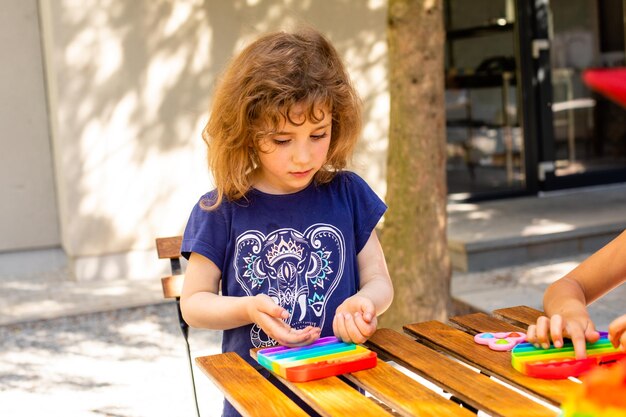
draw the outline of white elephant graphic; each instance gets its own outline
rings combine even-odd
[[[280,229],[267,235],[255,230],[246,232],[238,237],[233,265],[235,269],[237,280],[249,296],[264,292],[291,314],[286,323],[297,329],[304,328],[309,325],[323,327],[325,319],[325,305],[338,284],[343,274],[345,259],[345,241],[339,229],[327,224],[316,224],[311,226],[303,233],[290,228]],[[251,332],[251,340],[254,347],[272,346],[274,342],[255,324]]]

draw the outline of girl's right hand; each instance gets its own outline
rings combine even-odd
[[[551,339],[557,349],[563,346],[563,337],[571,338],[574,348],[576,359],[582,359],[586,357],[586,342],[594,342],[598,340],[600,336],[593,323],[588,316],[584,316],[566,319],[560,315],[556,314],[550,318],[543,316],[539,317],[535,325],[530,325],[527,332],[527,341],[534,344],[536,347],[549,348]]]
[[[309,326],[303,329],[296,330],[289,326],[284,320],[289,319],[289,313],[282,307],[278,305],[268,296],[264,294],[259,294],[250,298],[251,302],[248,306],[248,314],[251,321],[259,326],[265,333],[279,344],[283,346],[293,347],[307,345],[313,342],[319,338],[321,332],[321,328]]]

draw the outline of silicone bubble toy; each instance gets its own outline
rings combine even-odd
[[[474,340],[477,344],[486,345],[491,349],[497,351],[508,351],[514,348],[518,344],[524,342],[526,339],[526,334],[521,332],[486,332],[475,335]]]
[[[303,382],[346,373],[358,371],[375,367],[377,362],[377,355],[363,346],[351,343],[345,343],[334,337],[324,337],[309,345],[303,347],[289,348],[281,346],[258,350],[257,359],[260,365],[291,382]]]
[[[600,339],[594,343],[586,343],[587,359],[576,359],[573,344],[569,341],[564,341],[564,347],[556,348],[551,344],[548,349],[537,348],[532,343],[523,343],[516,346],[512,351],[511,355],[513,368],[522,373],[529,376],[546,379],[564,379],[572,376],[576,377],[600,365],[610,364],[626,357],[626,353],[614,347],[609,340],[606,332],[600,332]]]

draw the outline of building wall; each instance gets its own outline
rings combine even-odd
[[[45,86],[36,0],[4,0],[0,17],[0,123],[2,130],[0,136],[1,157],[0,162],[0,254],[12,251],[51,248],[59,245],[60,237],[46,105]]]
[[[200,133],[205,122],[215,80],[233,53],[262,32],[311,24],[327,34],[343,56],[364,102],[366,124],[353,168],[367,179],[378,193],[383,197],[386,156],[388,101],[386,80],[385,1],[362,1],[220,0],[134,1],[112,0],[108,2],[82,0],[49,1],[41,0],[39,5],[43,38],[48,100],[60,227],[52,233],[68,255],[70,269],[78,280],[155,278],[154,237],[181,234],[188,214],[200,195],[212,187],[205,161],[205,149]],[[46,184],[50,198],[54,200],[53,184]],[[37,125],[46,134],[46,120]],[[49,149],[43,155],[50,158]]]

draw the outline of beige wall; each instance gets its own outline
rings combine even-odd
[[[45,91],[36,0],[3,0],[0,14],[0,111],[0,146],[2,150],[0,161],[0,252],[54,247],[59,245],[59,230],[46,107]]]
[[[204,146],[200,136],[215,79],[233,53],[261,33],[306,22],[325,32],[343,55],[364,100],[366,124],[354,166],[383,197],[388,105],[387,100],[385,24],[386,6],[385,1],[273,1],[267,0],[147,1],[52,1],[40,0],[45,55],[62,246],[71,259],[71,268],[79,279],[154,278],[154,237],[182,233],[189,211],[200,195],[212,187],[205,163]]]

